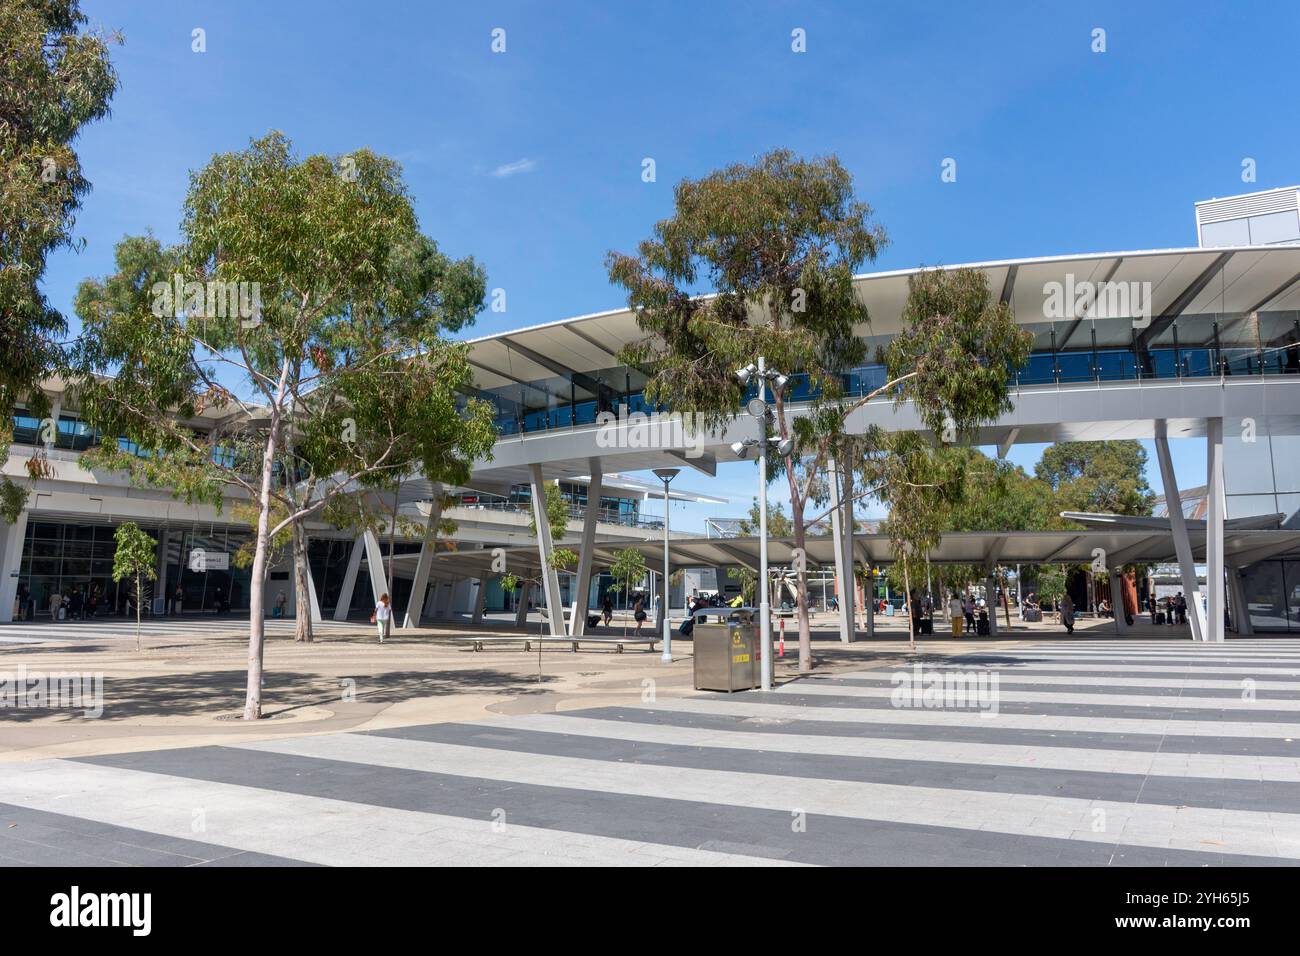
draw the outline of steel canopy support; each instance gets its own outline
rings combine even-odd
[[[1207,419],[1207,489],[1208,503],[1206,539],[1207,589],[1207,603],[1206,640],[1221,643],[1224,639],[1225,591],[1224,530],[1225,508],[1223,449],[1223,418]]]
[[[584,636],[590,595],[590,586],[594,564],[596,526],[600,511],[602,484],[602,461],[594,457],[589,459],[589,478],[587,494],[587,504],[583,522],[581,545],[574,587],[572,614],[569,624],[569,634],[576,637]]]
[[[838,611],[840,638],[843,643],[852,643],[854,636],[850,621],[850,610],[855,600],[852,577],[852,564],[847,558],[843,529],[844,518],[838,472],[835,459],[831,457],[827,461],[828,478],[831,500],[831,516],[834,556],[835,577],[838,595]]]
[[[1193,640],[1205,641],[1206,623],[1202,606],[1199,600],[1195,567],[1176,477],[1172,464],[1167,435],[1167,422],[1162,419],[1155,421],[1155,435],[1154,440],[1171,527],[1185,597],[1190,611],[1189,618]]]
[[[1229,591],[1228,595],[1233,629],[1239,636],[1250,636],[1254,634],[1253,626],[1245,596],[1245,590],[1243,584],[1243,569],[1235,567],[1229,567],[1227,577]]]
[[[361,560],[364,553],[365,545],[363,536],[359,536],[354,540],[350,553],[344,578],[335,609],[334,616],[334,621],[346,621],[352,603]]]
[[[429,514],[425,525],[421,550],[418,558],[410,595],[402,624],[402,628],[415,628],[420,626],[436,544],[437,525],[441,519],[441,485],[434,484]]]
[[[542,469],[539,464],[531,464],[530,469],[531,481],[530,485],[533,513],[541,563],[540,572],[550,635],[554,637],[564,637],[564,615],[557,570],[551,565],[554,549],[548,516],[546,492]]]

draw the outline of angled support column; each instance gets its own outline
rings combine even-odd
[[[590,597],[590,586],[594,562],[596,526],[600,511],[602,484],[602,464],[600,458],[589,458],[588,463],[590,478],[587,491],[587,504],[584,516],[579,561],[574,582],[572,613],[568,629],[571,636],[584,636]]]
[[[309,560],[305,569],[307,581],[307,586],[310,602],[310,619],[313,624],[321,623],[323,619],[313,575]],[[295,615],[301,612],[295,607]]]
[[[851,611],[856,597],[852,579],[852,562],[846,563],[846,552],[843,529],[844,518],[838,471],[835,459],[831,456],[827,463],[830,494],[836,589],[838,597],[838,615],[840,638],[843,643],[851,643],[855,637],[851,624]]]
[[[473,625],[477,626],[481,624],[483,619],[485,609],[486,595],[489,581],[488,577],[484,576],[479,578],[477,584],[477,592],[471,622]]]
[[[1207,419],[1207,489],[1208,505],[1206,534],[1207,600],[1206,640],[1221,643],[1224,639],[1225,595],[1224,529],[1225,507],[1222,418]]]
[[[1126,612],[1123,597],[1123,579],[1118,568],[1110,567],[1108,573],[1109,589],[1116,634],[1122,636],[1126,635],[1130,631],[1125,617]]]
[[[1171,527],[1183,588],[1189,610],[1189,619],[1193,641],[1205,640],[1206,624],[1198,594],[1195,565],[1181,505],[1180,493],[1172,464],[1167,435],[1167,421],[1156,419],[1154,440]]]
[[[1229,592],[1228,597],[1230,612],[1234,632],[1241,636],[1252,636],[1254,632],[1248,606],[1246,602],[1243,581],[1244,569],[1229,566],[1227,574]]]
[[[518,602],[516,610],[516,617],[515,622],[517,627],[524,627],[527,623],[528,608],[532,585],[528,583],[523,583],[518,591]]]
[[[3,541],[0,552],[0,622],[13,622],[19,575],[28,521],[28,511],[22,510],[14,523],[0,530],[0,537]]]
[[[425,525],[421,550],[418,558],[410,595],[402,624],[402,628],[416,628],[420,626],[432,563],[436,548],[437,525],[441,519],[442,501],[442,492],[440,484],[433,484],[429,515]]]
[[[541,563],[540,573],[550,636],[564,637],[564,613],[557,572],[551,564],[554,549],[548,517],[545,483],[540,465],[534,463],[530,468],[531,480],[530,485],[532,506]]]
[[[354,542],[350,551],[348,563],[334,614],[334,621],[346,621],[353,598],[356,582],[359,572],[360,564],[365,548],[364,536],[359,536]]]
[[[376,534],[368,529],[363,535],[365,550],[373,601],[377,603],[382,593],[391,593],[386,576],[382,549]]]

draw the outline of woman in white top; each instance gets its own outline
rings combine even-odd
[[[964,620],[964,609],[962,600],[954,593],[950,598],[948,608],[953,637],[960,637],[962,634],[962,628]]]
[[[389,594],[386,592],[381,595],[371,619],[377,626],[380,644],[384,642],[392,612]]]

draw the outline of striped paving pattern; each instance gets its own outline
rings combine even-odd
[[[1185,642],[1084,640],[1015,646],[960,655],[922,654],[927,672],[997,674],[996,714],[975,709],[894,707],[895,671],[870,668],[794,681],[771,693],[709,694],[650,703],[412,727],[12,765],[0,777],[0,863],[102,862],[188,865],[377,864],[492,865],[1297,865],[1300,847],[1300,641],[1257,639],[1206,647]]]

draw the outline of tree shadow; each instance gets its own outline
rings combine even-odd
[[[511,696],[545,693],[545,685],[559,678],[506,672],[484,668],[433,673],[425,671],[398,671],[335,677],[312,673],[289,674],[268,672],[264,678],[263,701],[264,715],[270,717],[314,706],[341,708],[353,703],[378,705],[471,692]],[[226,716],[243,709],[246,675],[242,668],[189,673],[106,678],[103,688],[103,718],[115,720],[170,716]],[[29,722],[50,716],[53,708],[9,708],[0,710],[0,724]],[[59,708],[71,720],[82,720],[85,707]]]

